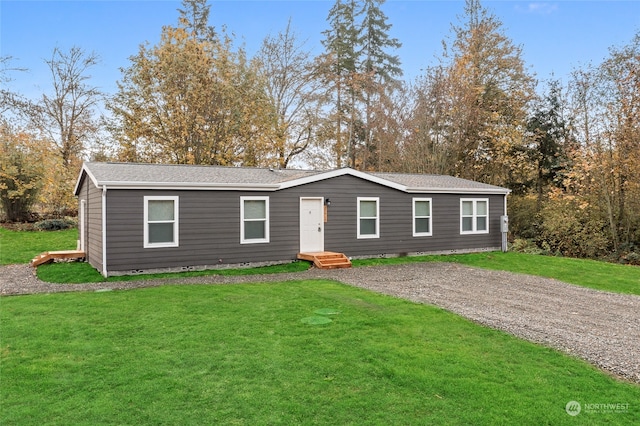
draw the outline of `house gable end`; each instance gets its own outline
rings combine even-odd
[[[96,188],[100,188],[97,180],[93,174],[89,169],[85,162],[81,170],[74,189],[74,196],[78,196],[82,186],[84,180],[88,177]]]
[[[312,183],[347,175],[355,177],[367,181],[388,187],[405,192],[407,192],[407,188],[404,185],[381,178],[367,173],[358,171],[350,168],[342,168],[318,174],[281,183],[279,187],[280,190]]]

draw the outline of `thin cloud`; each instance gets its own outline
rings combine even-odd
[[[558,9],[558,5],[555,3],[537,2],[533,2],[524,7],[520,5],[516,6],[519,11],[526,13],[542,15],[549,15],[555,13]]]

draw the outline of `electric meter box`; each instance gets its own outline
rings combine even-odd
[[[507,233],[508,231],[508,216],[504,215],[500,217],[501,231],[503,233]]]

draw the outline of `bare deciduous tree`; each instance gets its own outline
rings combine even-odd
[[[79,47],[72,47],[67,53],[55,47],[51,58],[46,61],[52,76],[52,94],[44,94],[40,100],[34,104],[30,112],[31,118],[36,127],[49,139],[56,142],[64,165],[68,168],[81,158],[85,148],[99,130],[99,122],[96,116],[96,110],[103,98],[100,90],[90,84],[90,70],[99,63],[99,57],[94,53],[87,53]]]
[[[289,21],[285,30],[274,37],[267,37],[263,42],[262,47],[257,56],[260,76],[264,82],[268,98],[274,109],[273,128],[270,134],[272,155],[276,158],[278,167],[286,168],[293,159],[303,153],[315,140],[322,111],[322,89],[310,52],[304,50],[304,42],[298,41]]]

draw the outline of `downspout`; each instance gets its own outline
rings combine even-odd
[[[102,263],[103,265],[102,270],[102,274],[105,278],[108,276],[107,263],[107,224],[106,226],[107,218],[107,210],[106,206],[107,198],[107,189],[106,185],[103,185],[102,190]]]
[[[508,231],[502,233],[502,252],[507,252],[508,250]],[[508,222],[507,205],[507,201],[508,193],[505,193],[504,198],[504,210],[503,214],[504,216],[507,220]]]

